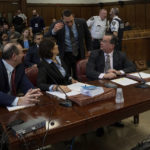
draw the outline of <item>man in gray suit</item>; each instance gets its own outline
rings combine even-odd
[[[61,57],[62,57],[68,68],[69,73],[71,74],[71,69],[73,72],[73,77],[76,78],[76,62],[80,59],[86,58],[85,57],[85,46],[88,51],[91,50],[91,36],[85,20],[83,19],[78,18],[74,18],[74,16],[70,10],[64,10],[62,14],[62,20],[59,20],[53,24],[51,26],[49,32],[45,35],[48,36],[52,36],[56,38],[59,49],[59,53]]]
[[[123,52],[115,50],[115,46],[117,42],[116,36],[109,34],[106,35],[105,34],[101,42],[101,48],[100,50],[96,50],[92,52],[89,58],[86,69],[86,73],[87,77],[91,80],[106,79],[112,79],[117,77],[118,76],[123,75],[127,73],[134,72],[136,71],[136,67],[135,66],[132,62],[128,60],[126,56]]]

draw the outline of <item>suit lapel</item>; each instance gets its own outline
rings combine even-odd
[[[52,80],[56,79],[56,81],[54,82],[62,81],[63,78],[64,80],[64,78],[56,66],[53,62],[49,64],[45,61],[43,62],[45,63],[48,73],[49,71],[49,75],[50,74],[54,77],[50,77]],[[53,79],[53,78],[54,78],[55,79]]]
[[[117,55],[117,52],[115,50],[113,53],[113,69],[115,69],[117,64],[119,60],[117,59],[119,59]]]
[[[0,63],[0,67],[2,72],[5,84],[6,89],[9,91],[10,87],[9,89],[8,76],[7,71],[2,61]],[[2,78],[2,80],[3,80],[3,79]]]

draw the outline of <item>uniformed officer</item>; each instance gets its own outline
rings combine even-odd
[[[118,17],[119,13],[119,9],[117,8],[111,8],[110,13],[110,18],[112,18],[112,20],[110,24],[110,32],[114,34],[114,35],[118,37],[118,41],[117,50],[121,50],[122,45],[122,41],[124,28],[124,24],[120,18]]]
[[[87,24],[90,29],[92,38],[92,45],[93,49],[99,49],[100,47],[100,41],[103,37],[105,34],[105,33],[107,26],[107,10],[105,9],[101,9],[99,12],[99,16],[94,16],[87,20]]]

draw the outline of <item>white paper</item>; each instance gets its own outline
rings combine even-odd
[[[139,74],[138,73],[132,73],[130,75],[141,78],[142,77],[142,78],[150,78],[150,74],[147,73],[144,73],[144,72],[139,72]],[[139,75],[139,74],[141,74]],[[141,77],[140,76],[141,75]]]
[[[150,85],[150,82],[146,82],[147,85]]]
[[[83,85],[84,87],[85,85],[88,86],[91,86],[89,84],[81,83],[82,82],[78,82],[73,84],[68,85],[68,88],[72,90],[80,92],[80,91]]]
[[[124,77],[122,78],[111,80],[111,81],[121,85],[124,86],[125,86],[137,83],[137,81]]]
[[[63,99],[66,99],[66,97],[64,93],[57,91],[52,92],[48,91],[46,92],[52,95],[56,96]],[[68,96],[72,96],[82,93],[77,91],[76,91],[72,91],[65,94]]]
[[[35,104],[30,104],[28,105],[16,106],[7,107],[8,111],[13,111],[23,109],[29,107],[35,106]]]

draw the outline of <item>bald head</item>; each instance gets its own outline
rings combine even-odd
[[[19,54],[19,51],[17,46],[20,44],[13,43],[9,43],[5,45],[3,49],[2,58],[6,60],[12,59],[11,58],[14,53],[17,55]]]

